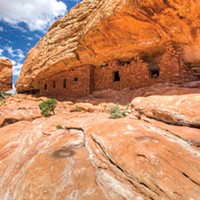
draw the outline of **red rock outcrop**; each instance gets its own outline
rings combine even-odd
[[[196,127],[200,127],[200,95],[196,94],[191,94],[189,95],[185,95],[163,96],[158,98],[157,96],[152,96],[144,98],[145,97],[139,97],[134,99],[131,103],[135,111],[136,111],[141,115],[151,118],[166,122],[167,123],[178,125],[183,125]]]
[[[90,112],[88,113],[108,112],[114,105],[118,103],[125,106],[135,98],[139,96],[161,95],[168,96],[175,100],[179,98],[179,96],[175,96],[175,98],[172,97],[175,95],[181,95],[180,98],[187,97],[192,100],[190,104],[197,105],[197,109],[198,111],[198,99],[195,103],[194,99],[198,97],[200,85],[200,81],[192,82],[182,85],[169,84],[165,85],[162,84],[154,85],[150,87],[145,87],[135,90],[125,89],[121,91],[109,90],[100,91],[86,97],[78,99],[71,99],[74,101],[66,101],[65,97],[59,98],[59,100],[55,110],[56,114],[65,114],[71,112]],[[47,100],[47,97],[34,98],[30,95],[20,94],[16,94],[8,98],[2,104],[0,107],[0,127],[23,120],[30,121],[41,117],[40,111],[38,105],[42,100]],[[173,103],[167,98],[162,97],[162,102],[169,103],[170,108],[172,107],[178,111],[178,107],[173,107]],[[136,112],[144,116],[148,116],[143,113],[143,109],[141,112],[140,109],[139,104],[136,103]],[[146,104],[151,102],[148,96],[148,101],[144,98],[138,98],[143,99],[140,103],[146,102]],[[156,104],[157,109],[162,105]],[[148,105],[150,111],[152,107]],[[137,100],[133,100],[133,102],[137,102]],[[158,99],[155,97],[151,99]],[[180,107],[180,112],[182,109]],[[144,110],[147,110],[146,107]],[[192,107],[190,110],[193,110]],[[194,95],[187,95],[192,94]],[[188,114],[189,117],[189,110]]]
[[[100,109],[100,105],[93,106],[88,103],[59,102],[54,115],[48,118],[40,117],[36,119],[21,118],[21,121],[0,128],[0,195],[2,199],[20,200],[25,199],[33,200],[38,199],[52,199],[61,200],[65,199],[90,200],[132,200],[153,199],[186,200],[191,199],[198,200],[200,192],[200,132],[196,125],[200,122],[198,113],[200,107],[199,94],[192,95],[162,96],[155,96],[143,98],[137,98],[131,102],[134,109],[131,113],[135,118],[128,116],[122,119],[109,119],[108,113]],[[26,103],[26,108],[22,108],[24,115],[36,116],[28,109],[28,104],[36,110],[33,106],[43,99],[36,99],[22,95],[17,95],[18,101]],[[0,115],[8,108],[21,106],[12,101],[11,96],[4,105],[4,109],[0,109]],[[165,117],[166,110],[169,115],[174,117]],[[83,110],[77,110],[73,108],[77,106]],[[182,115],[184,123],[179,123]],[[152,110],[158,110],[155,116]],[[194,125],[195,121],[196,128],[187,126]],[[168,118],[173,120],[169,122]],[[171,123],[171,125],[163,122]]]
[[[160,82],[188,81],[199,77],[200,54],[199,50],[200,44],[200,18],[200,2],[191,0],[176,1],[144,0],[137,1],[127,0],[96,0],[92,1],[88,0],[84,0],[74,8],[64,17],[53,24],[46,36],[39,41],[33,49],[29,52],[16,86],[18,91],[22,92],[29,90],[48,89],[45,85],[46,79],[50,80],[48,88],[55,88],[54,77],[59,80],[63,79],[64,82],[59,82],[63,90],[66,86],[64,75],[67,70],[83,66],[95,66],[95,69],[99,69],[103,66],[107,70],[106,66],[111,62],[119,60],[121,64],[129,62],[134,66],[138,66],[135,72],[122,72],[126,74],[137,74],[139,86],[143,83],[151,84],[152,80],[148,80],[148,69],[145,69],[145,63],[155,70],[160,65],[162,78]],[[108,75],[102,74],[107,85],[102,89],[108,89],[111,85],[115,90],[117,83],[107,83],[109,78]],[[69,82],[70,87],[77,79],[77,77],[72,77]],[[86,91],[91,92],[94,88],[87,86]],[[56,90],[63,94],[66,93],[57,87]],[[118,86],[118,88],[123,90],[124,86]],[[112,67],[111,71],[119,71]],[[76,86],[71,90],[76,92]],[[158,76],[157,72],[151,76]],[[137,77],[134,78],[129,80],[137,80]],[[136,86],[134,81],[131,86]],[[116,80],[119,76],[116,72]],[[92,86],[99,82],[97,80]],[[62,77],[59,73],[63,73]],[[96,90],[100,90],[97,86]]]
[[[0,108],[0,198],[5,199],[20,200],[24,199],[33,200],[41,199],[70,200],[135,200],[150,199],[158,200],[162,199],[171,200],[199,200],[200,188],[200,116],[200,105],[199,82],[183,83],[199,78],[200,60],[199,54],[200,40],[200,2],[196,0],[115,0],[84,0],[73,9],[63,18],[54,23],[45,37],[41,39],[28,54],[19,79],[17,83],[17,89],[21,92],[30,92],[56,96],[62,94],[55,110],[55,115],[47,118],[42,117],[38,108],[38,103],[47,97],[36,98],[24,95],[16,95],[5,100]],[[124,108],[126,103],[132,101],[124,119],[110,119],[108,111],[115,103],[124,103],[119,107]],[[87,98],[83,98],[76,101],[66,101],[65,97],[67,93],[75,97],[90,94]],[[133,99],[138,96],[144,96]]]
[[[0,58],[0,91],[7,91],[12,89],[12,62],[10,60],[2,58]]]
[[[31,121],[37,118],[41,117],[40,111],[38,107],[39,101],[40,103],[42,99],[39,99],[37,100],[30,97],[28,97],[24,95],[16,95],[13,97],[9,98],[9,97],[5,99],[5,101],[0,107],[0,127],[20,121]]]

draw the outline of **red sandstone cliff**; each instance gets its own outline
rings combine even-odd
[[[0,91],[7,91],[12,89],[12,62],[10,60],[6,59],[0,58]]]
[[[42,84],[51,93],[55,94],[58,84],[61,83],[62,90],[72,87],[70,92],[79,87],[85,92],[89,89],[92,78],[88,78],[94,72],[96,80],[95,87],[101,91],[96,91],[85,99],[79,99],[76,103],[64,100],[59,102],[55,110],[55,115],[48,118],[41,116],[38,104],[47,97],[35,98],[30,96],[19,94],[5,99],[0,107],[0,198],[6,199],[20,200],[24,199],[33,200],[39,199],[74,200],[156,200],[164,199],[169,200],[199,200],[200,188],[200,96],[199,92],[200,82],[183,83],[179,85],[169,84],[171,80],[176,81],[190,80],[195,74],[199,75],[199,49],[200,45],[199,28],[200,19],[199,14],[200,3],[196,1],[166,0],[126,0],[85,0],[70,11],[68,15],[56,22],[44,38],[30,51],[17,84],[18,91],[38,89],[38,81],[45,80]],[[125,118],[113,120],[109,118],[109,109],[116,103],[125,104],[131,102]],[[103,82],[107,82],[107,87],[124,88],[123,84],[130,83],[130,87],[121,91],[107,90],[103,91]],[[153,65],[153,70],[158,63],[161,70],[159,75],[155,69],[149,78],[147,65]],[[119,70],[114,72],[115,83],[104,79],[105,71],[111,76],[114,68]],[[76,87],[69,86],[67,82],[58,82],[63,78],[62,70],[65,74],[64,80],[68,81],[66,76],[76,82]],[[79,77],[87,80],[88,87],[77,85]],[[135,83],[139,86],[146,86],[150,84],[153,86],[130,90]],[[164,85],[157,77],[158,75],[169,83]],[[126,76],[126,82],[123,77],[118,75],[123,72]],[[48,85],[45,78],[50,78]],[[129,74],[135,75],[133,80]],[[162,84],[152,85],[154,82]],[[73,73],[79,76],[74,78]],[[91,65],[96,67],[94,71]]]
[[[150,64],[159,62],[162,56],[161,65],[170,62],[173,64],[174,55],[178,55],[180,60],[187,70],[193,69],[193,72],[199,75],[200,55],[200,2],[196,0],[182,0],[178,1],[172,0],[168,1],[156,0],[140,0],[136,1],[128,0],[96,0],[92,1],[88,0],[84,0],[74,8],[64,17],[53,24],[46,36],[39,41],[36,45],[28,54],[16,86],[18,91],[30,90],[39,88],[38,81],[73,67],[88,65],[93,65],[97,67],[114,60],[138,60],[138,58],[142,58]],[[165,55],[166,47],[170,42],[176,46],[175,50],[172,47],[170,55]]]

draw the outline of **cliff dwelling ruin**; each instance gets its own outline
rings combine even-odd
[[[177,50],[176,52],[174,48],[171,44],[167,49],[162,55],[158,54],[144,55],[140,57],[127,61],[115,60],[99,66],[87,65],[72,68],[67,71],[61,72],[45,79],[41,79],[39,82],[39,88],[33,92],[38,92],[42,95],[50,96],[75,97],[82,97],[91,94],[95,91],[99,91],[108,89],[121,90],[125,88],[135,89],[159,83],[181,83],[188,80],[192,77],[192,73],[188,73],[188,68],[186,73],[186,66],[182,60]]]

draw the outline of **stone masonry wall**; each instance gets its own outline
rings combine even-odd
[[[82,66],[84,67],[80,67],[72,69],[68,71],[63,72],[53,76],[54,77],[50,77],[47,79],[40,80],[40,95],[61,96],[73,97],[77,97],[86,96],[90,94],[90,81],[91,67],[89,66]]]
[[[130,61],[130,63],[126,62],[123,63],[118,61],[114,61],[110,63],[106,66],[102,66],[98,68],[96,68],[94,74],[95,90],[111,89],[120,90],[127,87],[132,88],[136,88],[140,87],[145,86],[145,82],[144,80],[148,78],[149,74],[148,66],[140,60],[141,61],[135,62],[137,61]],[[119,76],[119,80],[115,80],[116,76],[117,73]]]
[[[178,82],[182,81],[182,76],[181,63],[178,57],[168,59],[171,55],[170,56],[167,52],[163,57],[163,58],[160,64],[157,68],[159,69],[159,75],[156,77],[152,77],[150,68],[148,63],[144,62],[140,59],[136,61],[134,60],[129,63],[123,65],[117,61],[109,63],[108,66],[103,66],[95,69],[94,77],[95,86],[95,90],[111,89],[120,90],[129,87],[130,89],[134,89],[138,88],[152,85],[158,83],[165,83]],[[120,80],[115,81],[115,73],[119,73]],[[166,60],[167,57],[167,62]]]
[[[176,47],[175,47],[170,43],[167,44],[166,50],[159,65],[161,69],[160,76],[163,80],[164,82],[171,83],[182,83],[184,80],[184,63],[182,62],[181,55],[181,50]]]

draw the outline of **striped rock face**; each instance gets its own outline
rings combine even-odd
[[[34,106],[42,100],[18,95],[16,100],[9,98],[9,104],[5,103],[0,115],[4,115],[6,108],[11,111],[13,104],[16,112],[10,112],[9,119],[14,119],[17,113],[25,116],[13,121],[1,124],[0,129],[0,198],[7,200],[80,200],[136,200],[149,199],[186,200],[191,199],[198,200],[200,192],[200,148],[199,111],[200,107],[199,94],[164,96],[153,96],[145,98],[136,98],[129,107],[127,117],[120,119],[110,119],[106,109],[111,104],[95,105],[87,103],[59,102],[53,116],[46,118],[42,117],[39,113],[35,114],[33,110],[40,111]],[[17,100],[22,104],[15,104]]]
[[[6,59],[0,58],[0,91],[7,91],[12,89],[12,64],[10,60]]]

